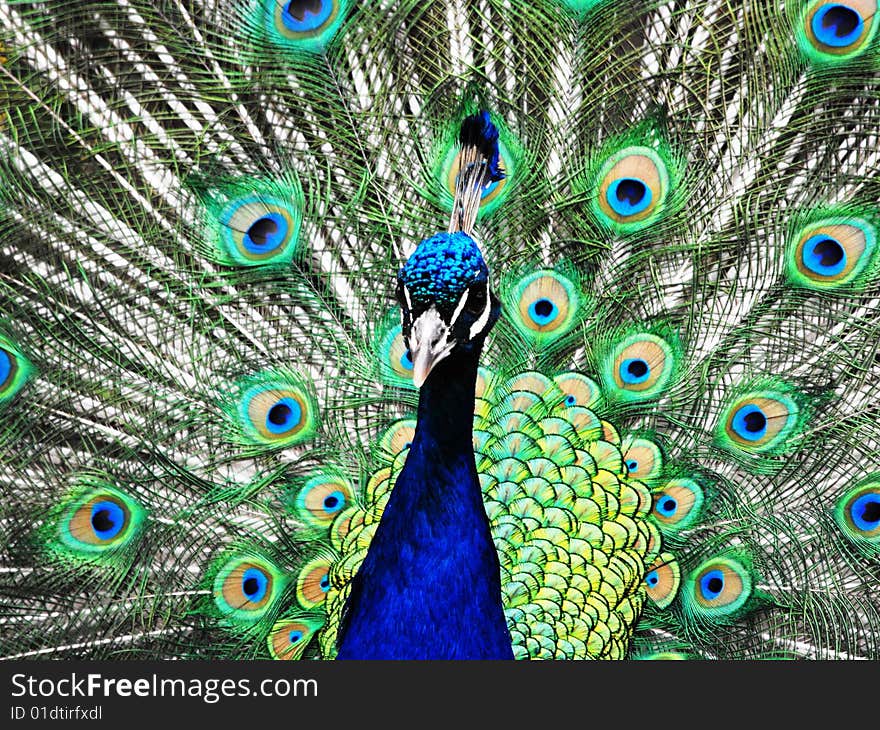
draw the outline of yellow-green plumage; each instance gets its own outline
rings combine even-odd
[[[652,497],[644,484],[628,478],[618,443],[603,442],[599,419],[584,407],[565,404],[566,394],[549,377],[530,371],[514,375],[504,383],[488,369],[482,372],[485,385],[478,392],[479,406],[474,418],[474,433],[487,435],[475,439],[478,471],[488,515],[501,562],[503,600],[517,657],[568,659],[581,658],[623,658],[626,654],[635,619],[640,613],[645,597],[643,578],[661,543],[658,529],[649,518]],[[335,622],[346,597],[348,582],[360,566],[405,456],[405,421],[389,429],[382,438],[391,466],[383,466],[371,475],[363,504],[339,515],[332,531],[339,536],[337,525],[348,525],[339,547],[340,557],[333,569],[333,587],[327,596],[330,625],[322,637],[323,652],[333,655],[336,635]]]

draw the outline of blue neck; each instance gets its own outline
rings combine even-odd
[[[513,659],[511,642],[502,608],[499,564],[483,502],[474,460],[472,429],[478,352],[453,354],[436,366],[421,389],[417,428],[404,468],[400,472],[365,560],[354,579],[339,634],[339,659]]]

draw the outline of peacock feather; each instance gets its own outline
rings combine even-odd
[[[18,2],[0,5],[0,624],[0,656],[8,658],[329,658],[368,652],[352,638],[376,633],[407,656],[431,656],[424,630],[469,654],[531,658],[877,658],[880,654],[880,354],[880,213],[880,46],[876,0],[529,0],[233,0],[89,0],[80,3]],[[426,331],[444,332],[450,348],[429,369],[423,353]]]

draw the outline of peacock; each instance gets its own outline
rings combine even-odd
[[[341,658],[646,659],[849,659],[880,658],[880,48],[876,0],[229,0],[53,0],[0,5],[0,627],[0,656],[7,659],[326,659]]]

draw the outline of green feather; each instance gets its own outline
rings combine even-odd
[[[8,597],[4,656],[70,658],[331,658],[345,600],[410,449],[417,396],[407,365],[395,273],[421,239],[448,227],[459,124],[467,114],[486,108],[499,128],[505,180],[486,192],[474,232],[503,312],[481,355],[473,431],[476,466],[499,559],[511,643],[518,658],[875,658],[880,656],[880,594],[877,587],[878,360],[878,46],[876,0],[758,2],[554,0],[436,0],[191,3],[95,0],[85,3],[7,3],[0,11],[3,41],[0,80],[0,504],[0,590]]]
[[[99,478],[87,475],[78,478],[74,490],[60,503],[47,520],[47,526],[40,538],[60,557],[95,565],[121,568],[135,558],[138,544],[148,517],[146,510],[135,500],[117,488]]]
[[[0,407],[12,400],[22,389],[33,373],[33,368],[30,363],[9,340],[0,336],[0,387]]]
[[[269,448],[278,448],[296,445],[313,437],[319,421],[318,406],[306,380],[298,374],[289,370],[263,371],[235,382],[227,399],[222,402],[223,411],[234,438],[244,445],[251,445]]]
[[[708,559],[693,569],[682,586],[682,603],[684,612],[689,618],[703,622],[728,622],[745,609],[753,595],[754,581],[749,560],[741,553],[734,557],[719,556]]]
[[[295,176],[291,176],[285,181],[237,180],[206,193],[204,242],[206,255],[222,264],[237,266],[259,266],[288,264],[298,251],[299,235],[304,204],[303,195]]]

